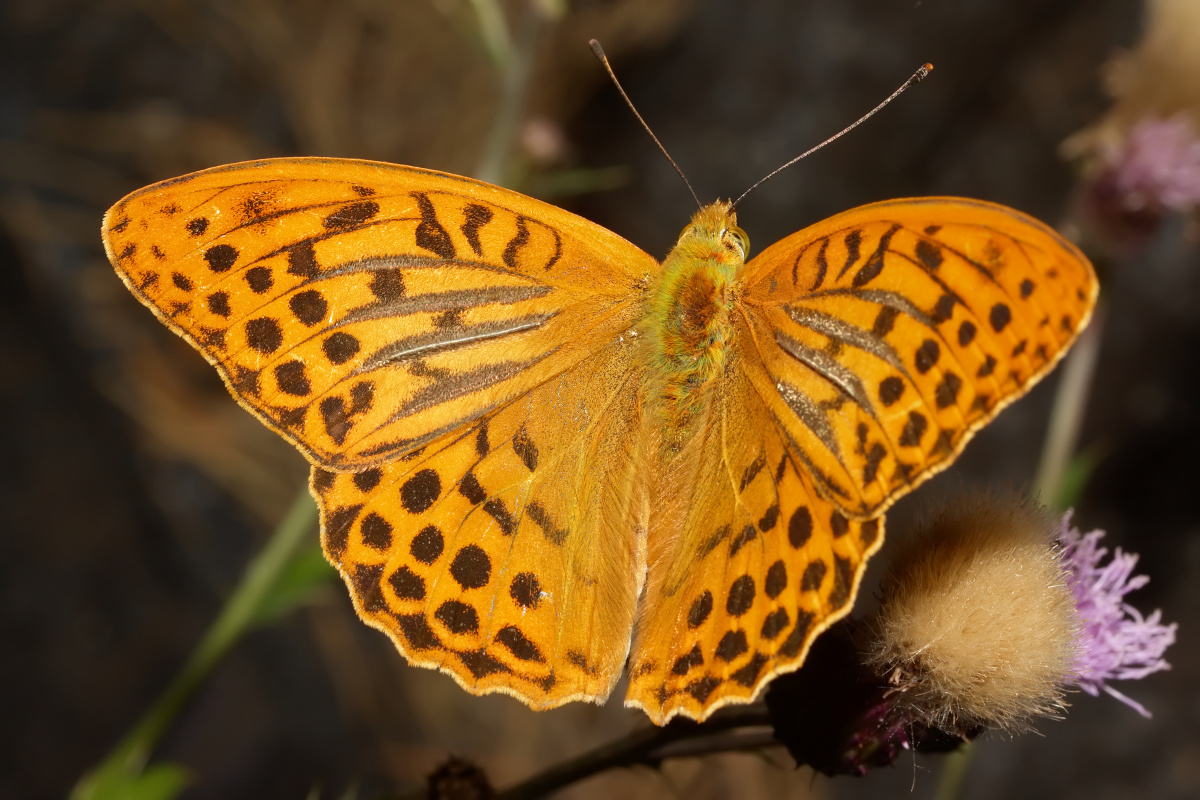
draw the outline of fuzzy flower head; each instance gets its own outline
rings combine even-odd
[[[1063,547],[1061,558],[1082,624],[1080,651],[1074,681],[1081,689],[1095,696],[1102,690],[1124,702],[1146,717],[1151,716],[1143,706],[1109,686],[1107,681],[1137,679],[1170,667],[1162,656],[1176,638],[1176,624],[1163,625],[1158,609],[1146,618],[1124,600],[1125,595],[1145,585],[1149,579],[1146,575],[1132,575],[1138,556],[1117,548],[1108,563],[1101,564],[1108,551],[1098,545],[1105,532],[1098,530],[1085,534],[1070,526],[1071,511],[1063,517],[1058,537]]]
[[[935,727],[950,731],[984,727],[1024,729],[1035,716],[1057,715],[1075,662],[1079,622],[1054,541],[1056,522],[1037,506],[1010,496],[976,495],[956,502],[895,554],[883,586],[884,597],[867,657],[881,674],[889,673],[903,704]]]

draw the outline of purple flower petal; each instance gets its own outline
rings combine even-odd
[[[1074,680],[1084,691],[1095,696],[1104,691],[1129,705],[1147,718],[1151,715],[1144,707],[1107,685],[1107,681],[1137,679],[1170,667],[1163,657],[1166,648],[1175,642],[1176,624],[1164,625],[1157,610],[1147,617],[1123,600],[1125,595],[1145,585],[1149,579],[1146,575],[1131,575],[1139,556],[1117,548],[1108,564],[1100,565],[1108,550],[1098,545],[1105,532],[1098,530],[1085,534],[1070,526],[1071,511],[1063,519],[1059,539],[1063,546],[1062,560],[1082,624],[1080,656],[1076,664],[1077,674]]]
[[[1200,203],[1200,142],[1187,117],[1180,115],[1170,119],[1145,118],[1137,123],[1123,142],[1103,154],[1113,184],[1127,210],[1134,211],[1155,206],[1186,210]]]

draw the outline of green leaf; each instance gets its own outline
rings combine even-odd
[[[113,771],[98,774],[84,787],[78,787],[73,796],[74,800],[174,800],[189,783],[190,774],[182,765],[165,762],[151,765],[136,775],[123,771]]]

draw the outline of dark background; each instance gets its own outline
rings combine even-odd
[[[494,116],[498,87],[466,0],[161,0],[9,0],[0,4],[0,704],[0,797],[59,797],[125,733],[176,672],[304,481],[301,457],[234,404],[209,367],[129,296],[106,263],[98,236],[101,213],[125,193],[147,183],[219,163],[275,155],[353,155],[471,174]],[[513,185],[567,206],[661,257],[694,208],[686,191],[606,83],[585,42],[602,39],[627,89],[705,200],[731,195],[868,110],[926,60],[937,65],[933,76],[859,130],[764,186],[739,208],[754,249],[859,202],[911,195],[958,194],[1009,203],[1055,224],[1066,217],[1077,178],[1056,151],[1063,139],[1104,113],[1100,66],[1138,38],[1143,10],[1136,0],[783,0],[667,2],[578,0],[566,18],[542,31],[527,113],[562,135],[563,149],[546,164],[515,148]],[[979,748],[963,797],[1116,798],[1200,795],[1200,657],[1191,639],[1200,608],[1200,527],[1195,510],[1200,439],[1193,395],[1200,330],[1200,256],[1184,242],[1182,221],[1170,218],[1140,254],[1106,262],[1103,276],[1109,316],[1082,441],[1104,457],[1075,512],[1077,525],[1109,530],[1107,543],[1138,551],[1152,582],[1133,599],[1181,624],[1170,671],[1122,688],[1156,712],[1149,722],[1111,699],[1074,695],[1066,720],[1039,724],[1039,736],[991,737]],[[478,761],[501,786],[645,723],[616,701],[537,714],[506,697],[470,698],[444,676],[407,667],[384,637],[357,622],[342,586],[331,584],[302,609],[244,639],[182,715],[155,755],[191,769],[189,798],[364,797],[413,786],[451,752]],[[942,760],[918,757],[860,780],[815,778],[772,751],[670,763],[663,773],[620,771],[578,786],[570,796],[829,797],[932,796]],[[979,435],[954,468],[898,505],[889,516],[889,537],[900,537],[935,499],[978,485],[1027,486],[1032,479],[1056,382],[1053,376]],[[621,186],[580,195],[553,196],[553,179],[564,167],[625,167],[597,174],[593,188],[616,176]],[[527,5],[513,0],[509,16],[519,21]]]

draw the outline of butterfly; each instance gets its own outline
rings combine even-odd
[[[1051,369],[1088,321],[1099,288],[1091,266],[1079,250],[1047,226],[1010,208],[971,199],[931,198],[884,201],[841,213],[785,238],[747,261],[748,241],[729,202],[700,208],[662,263],[610,231],[552,205],[468,178],[405,166],[354,160],[301,158],[248,162],[209,169],[135,191],[106,212],[102,232],[108,256],[130,291],[216,367],[236,400],[296,447],[312,465],[310,488],[320,507],[323,551],[343,576],[360,618],[388,635],[411,664],[445,671],[470,693],[503,692],[541,710],[573,701],[604,702],[628,666],[627,702],[661,725],[678,714],[701,721],[722,705],[750,702],[773,676],[799,668],[814,638],[850,610],[868,559],[883,543],[883,513],[891,503],[952,462],[974,433]]]

